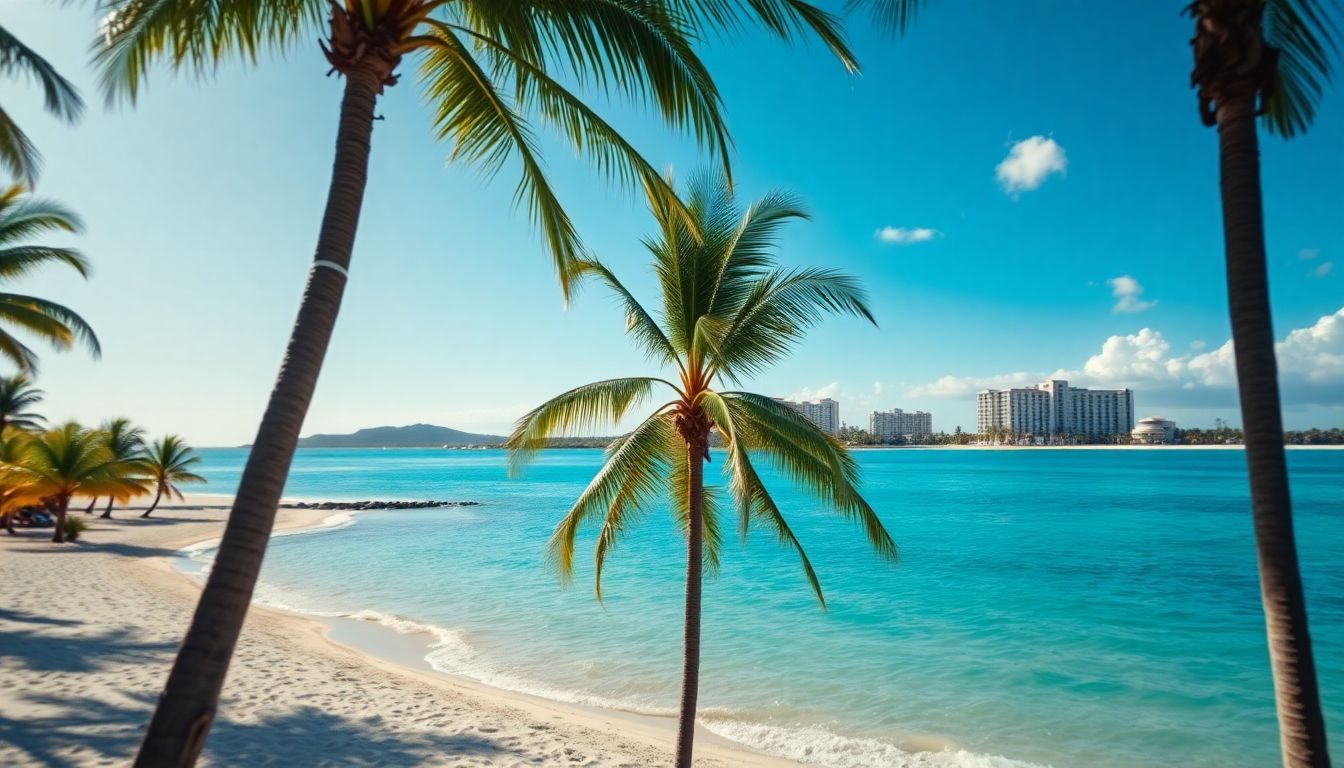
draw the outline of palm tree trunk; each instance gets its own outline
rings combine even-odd
[[[99,519],[112,519],[112,511],[115,499],[113,497],[109,497],[108,502],[104,511],[99,517]]]
[[[14,526],[14,512],[13,510],[5,512],[3,516],[3,528],[11,535],[17,535]]]
[[[158,486],[155,497],[152,503],[140,517],[143,518],[148,518],[158,505],[159,504],[163,494],[163,486],[161,482]],[[103,517],[110,517],[110,502],[109,506]]]
[[[94,496],[91,500],[88,506],[84,511],[85,514],[92,514],[98,500],[98,496]]]
[[[1220,153],[1220,171],[1228,294],[1262,595],[1275,689],[1284,766],[1328,768],[1327,745],[1294,535],[1266,267],[1254,90],[1241,97],[1219,102],[1216,112]]]
[[[683,677],[678,726],[678,737],[675,761],[676,768],[690,768],[692,764],[694,734],[698,694],[698,680],[700,661],[703,524],[703,481],[704,447],[691,440],[687,446],[688,476],[688,507],[689,517],[687,549],[684,631]]]
[[[313,266],[281,368],[247,462],[212,570],[135,762],[137,766],[192,766],[198,758],[216,713],[218,698],[247,612],[300,433],[341,304],[365,188],[375,105],[382,86],[381,77],[367,68],[347,72],[331,182]]]
[[[69,496],[61,496],[56,501],[55,507],[56,525],[52,540],[55,543],[65,543],[65,524],[67,517],[69,501]]]

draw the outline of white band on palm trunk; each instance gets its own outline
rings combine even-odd
[[[330,260],[316,260],[312,263],[314,268],[321,267],[332,269],[348,279],[348,271],[344,267]]]

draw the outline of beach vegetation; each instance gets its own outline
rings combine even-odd
[[[604,176],[626,185],[641,185],[653,198],[674,207],[670,214],[691,221],[656,169],[579,94],[585,91],[644,107],[715,155],[727,169],[730,142],[718,89],[694,45],[709,30],[737,31],[750,22],[782,38],[817,37],[851,71],[858,68],[833,15],[801,0],[609,0],[517,0],[341,0],[246,0],[224,3],[182,3],[177,0],[105,0],[94,55],[103,94],[110,101],[135,101],[155,63],[197,75],[210,75],[226,58],[254,62],[260,50],[287,51],[320,35],[328,71],[344,79],[332,174],[312,266],[282,366],[245,467],[218,557],[138,757],[155,765],[192,765],[202,749],[274,522],[277,507],[345,291],[366,183],[377,105],[385,90],[398,84],[403,57],[415,57],[435,136],[453,146],[449,159],[492,176],[506,167],[520,170],[516,194],[543,238],[564,297],[583,271],[583,249],[575,227],[545,172],[535,126],[548,126]]]
[[[57,544],[65,542],[65,523],[71,499],[76,496],[121,495],[128,493],[129,480],[121,474],[101,432],[70,422],[24,439],[18,449],[18,456],[10,466],[22,477],[26,487],[44,501],[57,520],[53,540]]]
[[[73,248],[31,244],[31,238],[57,232],[78,233],[82,226],[78,217],[59,203],[30,196],[22,186],[14,185],[0,192],[0,283],[21,277],[50,264],[64,264],[87,278],[90,266],[84,256]],[[69,350],[75,343],[82,344],[96,359],[101,353],[99,342],[91,327],[76,313],[63,305],[35,296],[0,292],[0,357],[6,358],[23,373],[34,373],[38,367],[37,354],[12,334],[12,330],[18,330],[42,340],[59,351]]]
[[[67,516],[62,524],[66,542],[73,542],[79,539],[82,533],[88,529],[88,524],[84,519],[77,516]]]
[[[651,201],[658,232],[646,242],[660,291],[658,312],[649,312],[604,264],[592,259],[579,264],[582,274],[615,295],[630,339],[667,374],[606,380],[577,387],[535,408],[520,419],[506,444],[516,471],[553,436],[590,432],[621,423],[647,402],[662,403],[606,449],[603,466],[554,530],[548,551],[563,580],[572,576],[577,532],[589,524],[600,528],[594,554],[596,595],[601,601],[603,568],[608,554],[649,508],[665,503],[686,541],[684,653],[675,765],[691,766],[698,692],[702,576],[720,562],[729,506],[735,509],[739,534],[762,527],[797,555],[806,581],[824,608],[823,589],[804,549],[764,483],[758,467],[765,464],[813,494],[822,506],[861,526],[871,547],[883,558],[895,559],[897,548],[877,514],[858,492],[859,471],[843,443],[776,399],[736,388],[789,353],[815,324],[830,315],[849,315],[874,323],[864,292],[856,279],[830,268],[782,269],[774,257],[784,224],[807,217],[797,197],[777,191],[745,206],[736,201],[726,176],[707,172],[691,181],[682,207]],[[704,468],[718,452],[726,489],[705,482]],[[680,207],[692,212],[691,223],[675,212]]]
[[[28,432],[40,431],[45,418],[32,409],[44,400],[45,393],[34,386],[32,379],[26,373],[20,372],[10,376],[0,376],[0,434],[4,434],[6,429]]]
[[[102,424],[100,433],[115,463],[116,471],[127,480],[125,496],[109,495],[101,519],[111,519],[115,502],[128,500],[148,493],[146,478],[151,472],[146,460],[145,430],[132,424],[128,418],[112,418]],[[86,513],[90,512],[99,499],[94,496]]]
[[[193,471],[194,466],[200,463],[201,458],[177,435],[166,435],[148,445],[137,463],[142,468],[148,481],[154,487],[154,500],[140,516],[147,519],[165,496],[179,500],[184,499],[180,484],[206,483],[206,479]]]

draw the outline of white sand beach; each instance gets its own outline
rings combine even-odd
[[[672,720],[563,704],[400,665],[351,650],[326,638],[327,626],[309,617],[253,606],[243,634],[202,764],[238,766],[452,765],[457,766],[641,766],[670,764],[675,733]],[[49,543],[50,528],[0,536],[0,716],[0,766],[108,766],[129,764],[195,602],[199,587],[171,565],[177,549],[220,535],[227,498],[196,496],[143,520],[125,510],[113,521],[95,521],[80,541],[62,546]],[[697,737],[697,765],[755,767],[797,765],[750,751],[703,730]],[[320,524],[331,512],[281,509],[277,530],[288,530]]]

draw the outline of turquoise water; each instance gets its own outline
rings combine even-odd
[[[705,723],[717,732],[773,752],[832,766],[1267,766],[1277,763],[1277,740],[1240,451],[959,451],[934,449],[861,452],[865,492],[901,546],[901,563],[891,567],[869,554],[858,530],[817,509],[778,478],[766,477],[822,578],[830,610],[819,611],[792,556],[763,532],[726,544],[722,572],[706,585],[701,699]],[[679,672],[683,548],[666,514],[656,511],[613,552],[604,575],[604,606],[594,600],[591,587],[591,533],[582,541],[576,583],[564,590],[543,561],[548,532],[599,465],[599,451],[546,451],[523,479],[508,481],[502,452],[312,450],[297,458],[287,494],[321,499],[436,498],[477,500],[479,508],[360,513],[347,528],[275,539],[265,565],[261,598],[292,607],[378,619],[401,630],[434,627],[437,640],[429,659],[438,669],[558,698],[657,712],[674,710]],[[1344,729],[1344,452],[1293,451],[1290,459],[1300,544],[1327,715],[1332,734]],[[243,450],[203,450],[212,493],[236,488]]]

